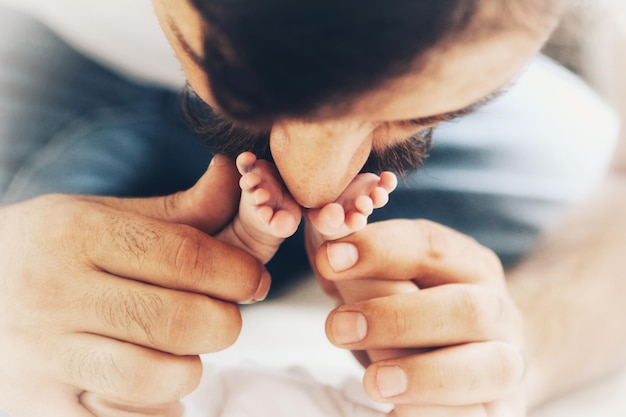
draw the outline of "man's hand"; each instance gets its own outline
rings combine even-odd
[[[365,389],[373,399],[397,405],[391,415],[400,417],[481,416],[497,417],[526,415],[522,385],[525,369],[523,326],[520,313],[507,292],[502,266],[494,254],[470,238],[445,227],[426,221],[397,220],[371,224],[363,231],[335,242],[326,242],[316,253],[316,269],[323,278],[331,281],[348,280],[366,280],[413,281],[420,290],[344,305],[332,312],[327,321],[327,333],[332,342],[341,347],[359,351],[367,351],[372,359],[364,378]],[[394,358],[382,360],[375,359],[382,350],[393,350]],[[397,355],[404,350],[404,356]]]
[[[0,252],[2,256],[0,282],[0,407],[16,417],[37,417],[56,416],[75,417],[125,415],[112,410],[134,411],[138,415],[180,415],[178,400],[196,388],[202,369],[198,355],[226,348],[237,339],[242,320],[236,303],[263,299],[269,288],[269,276],[260,262],[243,252],[211,238],[234,214],[239,200],[238,175],[232,164],[223,158],[216,158],[206,174],[191,190],[165,198],[143,199],[120,199],[58,195],[41,197],[0,209]]]

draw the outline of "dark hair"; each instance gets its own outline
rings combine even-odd
[[[212,92],[222,112],[233,119],[250,124],[270,125],[276,118],[302,118],[321,113],[325,110],[339,111],[363,91],[382,85],[385,81],[420,66],[420,60],[428,50],[468,28],[481,0],[190,0],[204,18],[205,28],[203,67],[211,83]],[[501,6],[504,14],[518,7],[555,3],[556,0],[494,0],[494,4]],[[499,19],[492,24],[502,26],[512,23],[507,19]]]
[[[329,102],[336,108],[364,90],[377,86],[392,77],[404,73],[416,64],[415,59],[452,32],[457,32],[466,27],[475,11],[476,0],[395,0],[379,1],[357,0],[190,0],[205,20],[205,32],[203,65],[211,84],[212,92],[221,109],[226,115],[243,122],[268,124],[277,117],[305,117],[319,111]]]

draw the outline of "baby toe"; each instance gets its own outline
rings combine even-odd
[[[341,229],[345,219],[345,212],[342,206],[337,203],[330,203],[320,209],[309,211],[309,219],[313,227],[320,233],[327,236],[330,235],[334,235],[337,231]]]
[[[245,191],[249,191],[260,184],[262,180],[261,176],[256,173],[245,173],[241,178],[239,183],[241,189]]]
[[[280,238],[285,238],[289,237],[295,233],[299,224],[293,214],[288,211],[284,210],[280,210],[274,214],[270,222],[270,229],[273,235]]]
[[[239,172],[243,175],[248,172],[253,168],[255,163],[257,160],[256,156],[251,152],[244,152],[239,154],[236,160],[236,165]]]
[[[390,193],[395,190],[398,184],[397,176],[393,172],[386,171],[380,174],[379,186],[386,190],[389,194]]]
[[[367,225],[367,216],[361,213],[357,212],[352,212],[346,217],[345,224],[352,232],[355,232],[364,229]]]
[[[258,217],[261,222],[265,224],[269,224],[274,214],[274,210],[269,206],[263,206],[258,208],[256,212]]]
[[[253,199],[256,205],[262,205],[268,202],[271,198],[271,193],[267,190],[263,188],[260,188],[253,192]]]
[[[356,198],[354,204],[357,211],[366,216],[369,216],[373,211],[374,207],[374,203],[371,197],[365,196],[360,196]]]
[[[370,197],[373,203],[373,208],[380,208],[387,204],[389,200],[389,194],[386,189],[381,187],[377,187],[370,193]]]

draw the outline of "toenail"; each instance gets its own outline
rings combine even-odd
[[[330,266],[336,272],[342,272],[354,266],[358,260],[358,252],[356,246],[350,243],[332,243],[327,245],[327,254]]]

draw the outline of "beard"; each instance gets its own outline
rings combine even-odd
[[[201,100],[193,91],[188,84],[183,91],[182,98],[183,111],[186,122],[204,144],[215,154],[222,154],[234,158],[242,152],[250,151],[255,154],[258,158],[272,161],[270,146],[271,122],[266,126],[244,126],[215,111],[212,107]],[[422,167],[431,147],[434,127],[419,131],[403,141],[382,149],[372,151],[361,171],[379,174],[384,171],[391,171],[400,175],[405,175]]]

